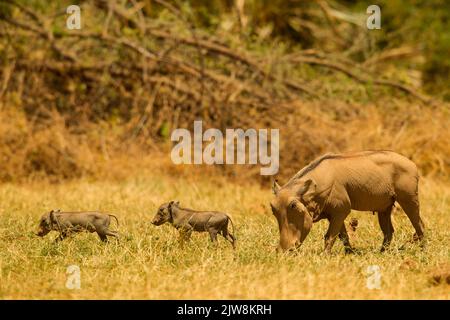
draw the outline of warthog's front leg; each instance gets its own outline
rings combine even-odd
[[[342,242],[344,246],[345,250],[345,253],[348,254],[354,253],[354,250],[350,243],[349,237],[346,228],[345,223],[343,223],[339,234],[339,238]]]
[[[68,232],[66,231],[62,231],[56,239],[55,238],[55,243],[59,242],[63,240],[68,236]]]
[[[325,251],[327,254],[331,254],[331,250],[333,246],[338,235],[342,230],[346,216],[350,213],[350,209],[347,210],[339,212],[337,212],[329,217],[329,226],[324,238],[325,240]],[[346,234],[346,230],[345,230],[345,234]],[[348,239],[348,234],[347,237]]]
[[[192,234],[192,227],[188,226],[184,226],[179,229],[179,239],[181,247],[183,247],[185,242],[187,242],[189,241]]]
[[[226,225],[225,227],[222,231],[222,236],[232,244],[233,249],[237,248],[236,247],[236,243],[235,245],[236,240],[234,236],[230,233],[228,232],[227,227]]]

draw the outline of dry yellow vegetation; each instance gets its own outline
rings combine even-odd
[[[450,118],[448,12],[440,0],[433,0],[429,6],[397,0],[379,1],[383,11],[382,30],[368,30],[363,22],[367,6],[366,1],[310,1],[262,0],[118,1],[95,0],[81,1],[82,30],[66,29],[66,9],[74,1],[0,0],[0,299],[330,299],[449,299],[450,249],[450,157]],[[323,238],[327,222],[317,223],[297,254],[279,254],[274,251],[279,239],[278,227],[269,207],[271,179],[277,178],[284,182],[314,158],[329,152],[388,149],[401,153],[416,163],[420,173],[421,215],[426,223],[427,239],[425,249],[412,245],[401,251],[397,250],[414,232],[405,214],[398,209],[393,218],[396,231],[390,252],[379,253],[383,235],[372,213],[353,212],[349,218],[358,218],[360,224],[352,240],[359,253],[345,256],[341,243],[335,245],[332,256],[323,255]],[[171,132],[178,127],[192,130],[194,120],[202,120],[205,128],[280,129],[280,172],[275,176],[260,176],[259,165],[175,166],[170,160]],[[180,249],[177,232],[170,226],[153,227],[150,222],[160,204],[177,198],[183,206],[198,209],[213,209],[230,213],[235,222],[238,247],[234,252],[224,240],[214,247],[206,234],[195,234],[190,244]],[[40,239],[35,234],[40,215],[57,208],[64,210],[107,210],[119,216],[121,240],[102,244],[95,234],[80,234],[55,245],[56,232]],[[81,273],[81,290],[66,289],[67,266],[79,265]],[[380,267],[381,289],[371,290],[367,287],[370,266]]]
[[[248,184],[231,183],[224,178],[204,177],[176,177],[163,170],[150,170],[119,182],[78,180],[55,185],[45,182],[25,184],[4,184],[0,186],[0,298],[5,299],[256,299],[449,299],[449,284],[432,282],[437,270],[447,267],[450,256],[448,226],[450,222],[450,188],[446,185],[423,178],[420,185],[422,214],[427,228],[427,239],[425,250],[414,244],[401,251],[396,249],[412,236],[413,229],[405,214],[399,210],[393,216],[395,231],[391,252],[379,253],[382,237],[376,217],[370,213],[352,212],[351,217],[359,218],[359,226],[352,240],[359,253],[352,255],[344,255],[342,244],[335,245],[332,256],[323,255],[323,236],[326,226],[325,222],[318,222],[297,254],[277,254],[274,250],[279,238],[277,224],[269,209],[270,189]],[[172,199],[179,199],[182,205],[199,209],[214,209],[229,212],[235,221],[238,246],[235,251],[221,238],[217,248],[210,243],[207,234],[194,234],[190,243],[182,250],[179,245],[176,230],[168,225],[157,227],[149,224],[159,204]],[[34,235],[39,217],[50,208],[60,208],[64,210],[101,210],[115,213],[119,217],[122,236],[119,244],[113,239],[105,246],[95,234],[79,234],[58,244],[53,243],[55,232],[42,239]],[[81,272],[81,290],[70,290],[66,287],[68,265],[79,265]],[[367,288],[367,267],[378,264],[381,274],[381,288],[372,290]]]

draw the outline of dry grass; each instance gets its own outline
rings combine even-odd
[[[136,299],[179,299],[183,298],[214,299],[400,299],[448,299],[450,290],[447,283],[434,285],[429,282],[434,270],[449,261],[450,255],[448,232],[450,203],[450,186],[425,179],[421,182],[422,214],[428,230],[428,240],[424,250],[412,245],[403,251],[395,250],[412,235],[412,227],[402,211],[394,215],[395,234],[391,252],[378,253],[382,238],[376,217],[368,213],[353,212],[351,216],[360,219],[354,242],[360,254],[344,256],[342,245],[338,242],[331,257],[322,255],[322,238],[327,223],[321,222],[316,225],[297,255],[283,255],[273,252],[278,240],[277,225],[268,208],[270,191],[253,185],[233,184],[222,178],[176,178],[161,170],[150,170],[145,174],[116,183],[81,180],[54,185],[42,182],[24,185],[6,184],[0,186],[0,298],[5,299]],[[168,225],[154,227],[149,222],[160,203],[175,198],[179,199],[183,205],[200,209],[212,208],[230,212],[237,226],[238,248],[234,252],[226,241],[220,241],[218,248],[211,245],[206,234],[194,235],[191,243],[181,250],[178,244],[176,231]],[[59,244],[53,244],[55,232],[42,239],[34,235],[39,216],[53,207],[68,210],[102,210],[116,213],[120,221],[119,231],[123,233],[120,243],[112,241],[104,246],[94,234],[80,234]],[[73,264],[81,267],[81,290],[65,289],[66,267]],[[366,286],[366,270],[369,265],[380,265],[382,276],[381,290],[369,290]]]
[[[448,103],[434,109],[394,99],[365,104],[334,101],[308,102],[293,101],[273,107],[258,118],[242,115],[229,127],[246,129],[253,128],[267,128],[280,129],[280,172],[278,176],[283,181],[293,175],[298,169],[326,152],[339,152],[372,149],[385,149],[394,150],[412,159],[418,166],[422,175],[449,182],[450,162],[449,155],[450,118]],[[170,131],[179,127],[193,130],[193,122],[168,123],[169,136],[156,138],[132,136],[135,129],[131,120],[128,124],[95,123],[87,121],[74,125],[63,115],[55,111],[48,113],[46,120],[35,121],[17,108],[11,107],[0,109],[0,119],[8,119],[0,124],[0,182],[12,182],[45,179],[55,182],[86,177],[102,180],[107,179],[122,179],[141,169],[150,166],[169,167],[176,172],[186,171],[188,175],[205,171],[215,171],[209,166],[203,166],[200,171],[192,166],[174,167],[170,162]],[[259,165],[243,166],[220,166],[221,174],[246,180],[268,182],[270,179],[261,179]],[[204,120],[204,130],[210,127],[222,128]]]
[[[66,21],[58,13],[64,1],[31,11],[1,8],[0,23],[5,36],[0,38],[0,219],[0,298],[127,298],[281,298],[366,298],[370,299],[407,298],[449,298],[448,274],[449,240],[450,116],[448,102],[418,103],[416,88],[406,95],[394,89],[376,85],[370,79],[384,78],[411,84],[409,73],[419,72],[420,63],[385,64],[379,61],[372,75],[358,57],[369,50],[366,32],[347,44],[337,44],[326,20],[311,19],[324,31],[312,53],[271,38],[243,37],[241,31],[196,29],[196,38],[186,23],[187,12],[161,8],[147,15],[126,5],[104,6],[102,1],[86,1],[83,5],[83,32],[68,34],[63,29]],[[278,229],[268,207],[270,196],[269,177],[260,178],[258,166],[174,166],[170,160],[170,134],[174,128],[192,128],[193,120],[204,120],[204,128],[280,128],[280,172],[277,177],[283,182],[312,159],[324,153],[369,149],[392,149],[409,157],[418,165],[422,177],[422,212],[428,228],[428,243],[425,250],[412,246],[403,251],[378,252],[382,238],[376,217],[366,213],[353,213],[359,220],[359,227],[353,239],[360,254],[344,257],[342,245],[338,244],[331,258],[321,254],[326,222],[318,223],[297,255],[277,255],[274,250],[278,240]],[[235,252],[223,240],[217,249],[209,243],[207,235],[196,235],[184,251],[179,248],[176,232],[170,226],[152,227],[149,222],[159,204],[175,198],[188,207],[228,211],[234,216],[239,244]],[[101,244],[95,235],[83,234],[58,244],[52,242],[54,234],[40,240],[34,234],[39,216],[53,208],[68,210],[102,210],[117,213],[123,235],[120,243]],[[392,248],[397,248],[412,235],[412,227],[404,214],[395,214],[394,221],[396,231]],[[65,289],[66,267],[73,264],[81,266],[82,290],[76,291]],[[382,272],[382,290],[366,289],[366,270],[369,265],[379,265]],[[347,34],[356,27],[341,21],[339,29]],[[45,35],[54,33],[51,46]],[[43,23],[39,22],[45,17],[54,17]],[[66,59],[75,52],[77,59]]]

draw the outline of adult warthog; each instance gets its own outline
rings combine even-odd
[[[360,211],[370,211],[378,213],[379,224],[384,235],[381,251],[385,250],[390,244],[394,230],[391,220],[391,212],[396,200],[406,213],[416,231],[412,240],[421,240],[424,235],[424,226],[419,213],[418,182],[418,171],[416,165],[404,156],[391,151],[364,151],[362,152],[335,154],[327,154],[315,160],[301,170],[281,188],[275,181],[272,189],[276,196],[271,202],[271,207],[279,225],[280,237],[279,249],[285,250],[294,248],[300,245],[309,233],[313,223],[323,219],[328,219],[329,223],[328,230],[325,235],[325,252],[330,253],[337,236],[341,239],[347,252],[353,252],[345,226],[344,221],[352,209]]]

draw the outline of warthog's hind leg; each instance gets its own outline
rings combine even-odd
[[[106,234],[102,233],[98,233],[98,235],[101,240],[101,241],[106,242],[108,242],[108,238],[107,238]]]
[[[394,230],[392,223],[391,216],[393,205],[382,212],[378,212],[378,219],[380,227],[383,233],[384,237],[381,249],[380,251],[383,252],[388,248],[391,242],[393,236]]]
[[[106,227],[101,226],[103,227],[99,227],[94,231],[96,231],[100,239],[104,242],[108,242],[108,240],[107,235],[111,235],[109,229]]]
[[[397,200],[411,222],[415,230],[415,233],[412,240],[413,242],[417,241],[421,241],[424,237],[424,224],[420,216],[420,209],[419,202],[417,194],[413,196],[409,195],[399,195]]]
[[[228,233],[228,228],[226,225],[226,228],[221,230],[221,235],[228,241],[232,244],[233,249],[237,248],[236,247],[235,243],[236,241],[235,237],[229,232]]]
[[[108,229],[105,234],[108,236],[110,236],[115,237],[118,242],[119,240],[119,233],[117,231],[113,231]]]
[[[55,243],[59,242],[65,239],[68,235],[69,234],[65,231],[63,231],[63,233],[62,231],[56,239],[55,238]]]
[[[218,230],[215,228],[209,228],[208,230],[210,237],[210,238],[213,243],[216,242],[217,242],[217,238]]]

